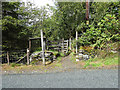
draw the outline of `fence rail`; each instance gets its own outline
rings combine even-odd
[[[67,53],[68,47],[68,40],[60,40],[58,41],[47,41],[47,50],[56,50],[64,52],[65,50]]]
[[[30,55],[33,53],[29,51],[31,50],[27,49],[23,49],[25,50],[20,50],[6,51],[2,51],[2,55],[0,56],[2,59],[2,64],[5,63],[9,63],[7,64],[14,63],[18,63],[29,64]],[[66,40],[59,40],[57,41],[46,41],[45,44],[47,50],[53,50],[61,52],[64,52],[64,54],[67,53],[68,49],[68,42],[70,41]],[[31,49],[32,51],[32,46]],[[40,45],[39,46],[40,48]]]

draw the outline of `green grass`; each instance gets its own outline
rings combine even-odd
[[[62,67],[62,64],[60,63],[56,63],[55,66],[60,67]]]
[[[102,66],[102,63],[96,63],[98,64],[95,63],[90,64],[94,67],[98,67]]]
[[[74,56],[74,52],[73,52],[70,54],[71,58],[70,60],[74,63],[78,63],[76,61],[76,57]]]
[[[86,65],[85,63],[84,68],[88,67],[90,64],[90,62],[86,62]]]
[[[116,56],[112,58],[107,57],[101,61],[106,65],[118,65],[118,57]]]
[[[21,66],[21,64],[11,63],[10,65],[12,66],[10,67]]]
[[[108,65],[106,66],[113,65],[118,65],[118,54],[113,54],[115,55],[108,56],[103,59],[104,58],[95,57],[97,58],[90,58],[90,59],[86,61],[82,60],[82,62],[80,61],[82,63],[86,63],[82,66],[85,68],[90,67],[88,66],[96,67],[100,67],[104,65]],[[71,60],[72,62],[77,64],[75,54],[74,56],[74,52],[73,52],[69,55],[71,55]]]
[[[116,56],[112,57],[107,57],[103,59],[99,58],[90,59],[86,61],[84,61],[85,63],[84,68],[85,68],[91,65],[91,66],[96,67],[100,67],[104,65],[109,65],[107,66],[112,65],[118,65],[118,57]],[[97,63],[96,64],[96,62],[97,62]]]
[[[58,57],[57,60],[57,62],[61,62],[62,58],[63,57]]]

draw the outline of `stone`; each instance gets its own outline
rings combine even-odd
[[[81,52],[79,55],[79,60],[82,60],[83,58],[83,54]]]
[[[89,58],[89,55],[83,55],[83,59],[86,60],[90,59]]]
[[[117,51],[111,50],[112,53],[117,53]]]
[[[79,50],[79,53],[83,53],[84,51],[83,50]]]
[[[79,61],[79,59],[76,59],[76,61]]]

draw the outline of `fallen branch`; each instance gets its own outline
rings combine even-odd
[[[27,56],[27,53],[25,56],[19,59],[16,63],[18,63],[19,62]]]

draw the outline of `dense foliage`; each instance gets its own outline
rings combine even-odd
[[[45,7],[38,8],[36,7],[31,3],[27,3],[27,5],[24,5],[24,3],[18,2],[3,2],[2,5],[2,28],[3,46],[3,50],[23,49],[28,47],[28,38],[33,37],[40,37],[40,30],[42,29],[44,32],[44,36],[49,40],[56,40],[64,38],[64,39],[75,38],[75,30],[76,32],[77,30],[80,35],[79,39],[76,41],[79,45],[80,46],[91,45],[94,47],[100,48],[101,49],[105,47],[107,43],[119,42],[120,38],[120,34],[119,36],[120,30],[120,23],[119,25],[120,17],[120,2],[94,2],[90,2],[90,14],[89,25],[86,25],[85,12],[86,14],[86,3],[84,2],[77,3],[69,2],[55,2],[55,6],[52,6],[48,5]]]

